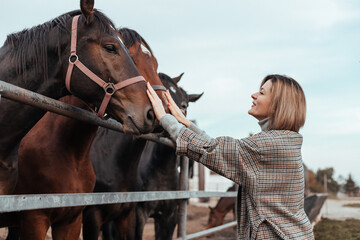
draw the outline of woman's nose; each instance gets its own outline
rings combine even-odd
[[[257,97],[257,93],[254,93],[250,96],[255,100]]]

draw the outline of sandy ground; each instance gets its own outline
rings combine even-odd
[[[355,199],[351,199],[339,200],[328,199],[325,203],[320,213],[320,217],[325,217],[330,219],[343,220],[350,218],[360,219],[360,208],[343,207],[343,205],[351,203],[360,203],[360,198]],[[209,203],[201,203],[188,205],[187,230],[187,234],[198,232],[205,229],[207,223],[209,211],[208,206],[215,206],[217,200],[213,200]],[[205,240],[229,240],[236,239],[236,231],[232,228],[228,228],[210,237],[203,237],[198,239]],[[154,240],[154,233],[153,231],[154,227],[152,221],[150,220],[145,227],[144,236],[144,240]],[[233,214],[230,212],[225,219],[225,223],[229,222],[234,220]],[[6,235],[6,229],[0,229],[0,240],[4,240]],[[46,240],[51,240],[50,234]],[[176,230],[175,228],[174,238],[176,238]]]

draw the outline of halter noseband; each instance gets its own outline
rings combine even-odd
[[[143,81],[146,82],[143,76],[139,76],[135,77],[124,80],[115,84],[110,82],[107,83],[100,78],[90,70],[86,66],[81,63],[76,53],[77,34],[77,30],[78,20],[80,16],[78,15],[73,18],[72,22],[71,39],[71,48],[70,52],[69,63],[65,82],[67,90],[71,93],[70,88],[70,84],[71,76],[73,69],[74,65],[93,81],[105,90],[105,95],[102,102],[99,110],[97,116],[103,118],[106,109],[112,95],[118,90],[132,84]]]

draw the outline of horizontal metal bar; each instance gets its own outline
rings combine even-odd
[[[109,204],[131,202],[138,202],[162,200],[177,199],[185,199],[199,197],[234,197],[238,194],[235,192],[214,192],[192,191],[157,191],[153,192],[127,192],[105,193],[83,193],[61,194],[42,194],[20,195],[0,195],[0,212],[9,212],[36,209],[53,208],[64,207],[91,205]]]
[[[105,120],[98,117],[94,114],[90,112],[71,105],[62,102],[25,89],[19,87],[5,82],[0,80],[0,96],[15,101],[35,107],[39,108],[62,115],[76,119],[117,131],[123,132],[123,128],[122,124],[112,119]],[[154,134],[145,134],[138,137],[148,140],[154,141],[175,148],[175,144],[168,138],[160,137]]]
[[[228,228],[233,227],[237,225],[237,223],[236,221],[232,221],[232,222],[227,223],[216,227],[205,230],[195,233],[187,235],[186,236],[185,238],[177,238],[177,240],[185,240],[193,239],[201,237],[207,236],[216,232],[218,232]]]

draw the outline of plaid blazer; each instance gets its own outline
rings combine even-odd
[[[263,131],[250,137],[238,140],[228,137],[209,138],[195,133],[189,129],[182,128],[176,140],[177,154],[187,156],[191,159],[203,164],[215,172],[239,184],[237,204],[238,239],[314,239],[312,226],[304,210],[304,173],[301,155],[302,137],[299,133],[285,130],[275,130]]]

